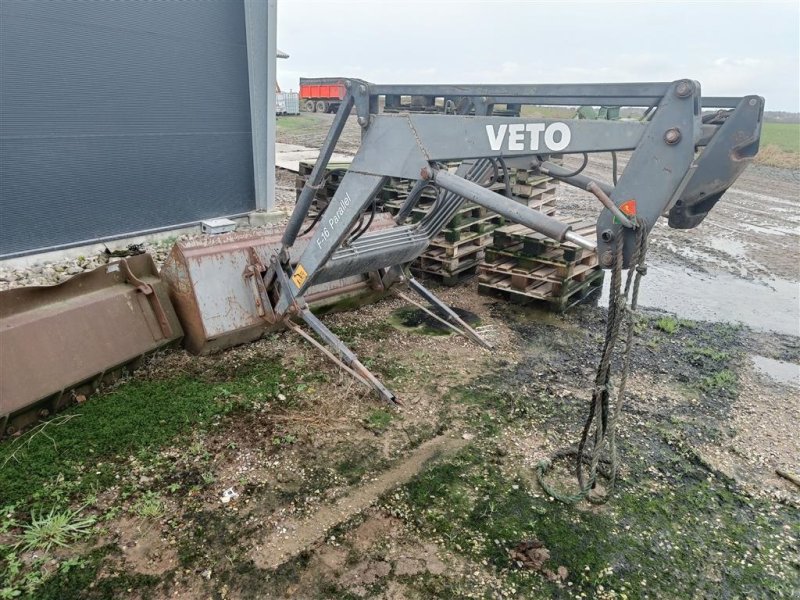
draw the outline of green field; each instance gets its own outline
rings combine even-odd
[[[761,143],[762,146],[775,145],[785,152],[800,153],[800,124],[794,123],[763,123]]]

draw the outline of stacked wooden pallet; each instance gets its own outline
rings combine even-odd
[[[443,230],[433,239],[424,253],[411,265],[412,271],[419,275],[435,279],[447,285],[454,285],[475,275],[479,264],[484,257],[484,250],[491,242],[491,232],[505,223],[504,219],[485,208],[471,203],[464,203]],[[433,205],[433,201],[426,201],[418,204],[411,216],[410,221],[417,222],[423,218]],[[385,209],[394,213],[400,208],[395,202],[386,202]]]
[[[485,257],[485,251],[492,243],[492,232],[506,223],[503,218],[487,209],[473,203],[465,202],[425,251],[410,267],[416,274],[436,279],[447,285],[453,285],[474,276]],[[519,169],[510,171],[509,186],[515,201],[550,215],[555,212],[556,182],[548,177]],[[388,178],[378,197],[379,209],[396,215],[403,205],[415,182],[397,178]],[[348,165],[336,163],[330,163],[326,172],[324,183],[316,192],[312,213],[323,210],[335,193]],[[421,221],[433,207],[436,199],[436,191],[430,187],[425,189],[408,219],[412,224]],[[301,162],[296,181],[296,190],[298,197],[314,166],[314,162]],[[506,186],[501,174],[500,180],[491,187],[497,192],[505,193]],[[448,167],[455,169],[458,163],[448,163]]]
[[[346,162],[341,163],[331,162],[326,166],[325,175],[322,183],[316,191],[312,208],[312,212],[324,211],[330,201],[333,197],[350,164]],[[300,161],[297,175],[295,179],[296,198],[298,199],[315,165],[315,161]]]
[[[432,240],[427,250],[411,265],[412,271],[419,275],[435,279],[446,285],[454,285],[474,276],[485,256],[485,252],[492,242],[492,232],[506,224],[503,218],[485,208],[473,203],[465,202],[437,237]],[[550,215],[555,212],[555,183],[548,177],[531,175],[528,171],[520,170],[511,173],[510,185],[515,201]],[[418,222],[424,218],[435,202],[432,190],[428,196],[424,195],[410,215],[410,222]],[[399,211],[407,195],[408,189],[385,201],[384,209],[395,214]],[[501,180],[491,187],[502,194],[506,184]]]
[[[517,303],[545,302],[554,310],[563,311],[599,292],[603,279],[603,272],[598,265],[597,252],[583,249],[572,243],[559,243],[520,225],[509,225],[495,230],[491,247],[486,250],[485,259],[479,268],[479,294],[499,296]],[[595,237],[595,222],[573,219],[563,219],[572,226],[573,231],[590,239]]]

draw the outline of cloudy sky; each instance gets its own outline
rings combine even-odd
[[[800,111],[800,1],[783,2],[572,2],[412,0],[278,0],[278,47],[291,55],[288,60],[278,60],[278,80],[283,90],[297,89],[299,76],[350,76],[381,83],[538,83],[565,82],[666,81],[687,77],[700,80],[705,95],[739,95],[753,93],[765,96],[768,110]]]

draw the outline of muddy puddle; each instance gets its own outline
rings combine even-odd
[[[754,355],[751,357],[757,371],[765,375],[770,379],[778,383],[788,385],[800,389],[800,365],[791,362],[774,359],[759,355]]]
[[[648,275],[643,279],[639,299],[640,306],[665,310],[687,319],[736,323],[742,323],[754,329],[792,335],[800,335],[800,283],[777,278],[763,281],[741,279],[724,272],[702,272],[669,263],[655,262],[648,265]],[[607,306],[610,277],[606,277],[600,303]]]

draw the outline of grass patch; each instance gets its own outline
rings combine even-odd
[[[728,369],[724,369],[705,377],[700,381],[699,386],[701,390],[707,393],[714,392],[723,392],[734,393],[737,388],[737,378],[734,372]]]
[[[158,380],[131,379],[114,390],[96,395],[82,405],[69,408],[61,416],[76,415],[62,425],[32,432],[0,445],[0,485],[5,503],[27,503],[33,508],[49,507],[78,495],[87,494],[114,484],[119,464],[132,456],[156,450],[172,441],[175,437],[253,402],[257,402],[277,392],[281,371],[279,363],[260,360],[256,365],[239,369],[231,380],[209,381],[200,375],[188,375]]]
[[[314,127],[316,121],[312,116],[300,113],[300,115],[284,116],[277,116],[277,132],[278,134],[305,130]]]
[[[86,558],[76,560],[69,569],[61,567],[54,575],[50,577],[29,596],[38,600],[98,600],[130,596],[131,592],[138,592],[137,596],[145,599],[151,597],[153,590],[160,583],[160,578],[154,576],[123,572],[108,567],[108,557],[120,551],[114,547],[109,545],[92,551]]]
[[[725,597],[790,595],[798,577],[785,562],[778,568],[774,558],[792,544],[792,533],[782,530],[782,524],[792,522],[791,510],[741,496],[728,487],[729,483],[690,463],[677,453],[670,458],[681,463],[686,474],[682,485],[667,490],[659,480],[648,476],[636,481],[624,481],[611,504],[601,511],[581,510],[549,500],[528,487],[523,480],[510,478],[485,458],[492,453],[474,444],[452,459],[430,468],[402,489],[384,498],[384,507],[424,535],[441,541],[449,550],[493,569],[505,585],[515,586],[519,597],[535,598],[563,597],[566,591],[537,572],[517,568],[507,552],[522,540],[540,540],[551,554],[544,568],[554,571],[560,566],[567,567],[570,592],[588,597],[668,597],[672,598],[717,597],[723,585]],[[450,580],[457,593],[460,581]]]
[[[796,154],[800,153],[800,123],[766,123],[762,123],[761,143],[765,146],[773,145],[785,152]]]
[[[394,419],[394,414],[388,410],[382,409],[375,409],[368,414],[366,418],[366,426],[370,429],[376,432],[381,432],[386,430]]]
[[[794,123],[763,123],[759,153],[755,159],[758,163],[781,168],[795,169],[800,168],[800,124]]]
[[[47,553],[54,546],[64,547],[76,540],[89,534],[96,520],[94,517],[80,517],[81,509],[58,511],[53,508],[47,513],[31,514],[31,522],[23,526],[23,531],[20,541],[21,551],[38,550]]]
[[[161,517],[164,513],[164,504],[158,492],[148,491],[136,502],[133,508],[133,512],[137,515],[143,518],[154,519]]]
[[[666,316],[658,319],[655,323],[656,328],[668,334],[673,334],[679,329],[680,325],[679,321],[675,318],[671,316]]]
[[[706,346],[697,346],[691,343],[689,345],[689,351],[692,357],[698,362],[707,358],[714,362],[723,362],[728,361],[731,357],[729,353],[725,351]]]
[[[359,482],[367,473],[381,469],[388,465],[388,461],[382,458],[376,448],[367,446],[355,447],[346,452],[342,459],[337,462],[334,467],[336,474],[343,478],[348,485],[353,485]]]

